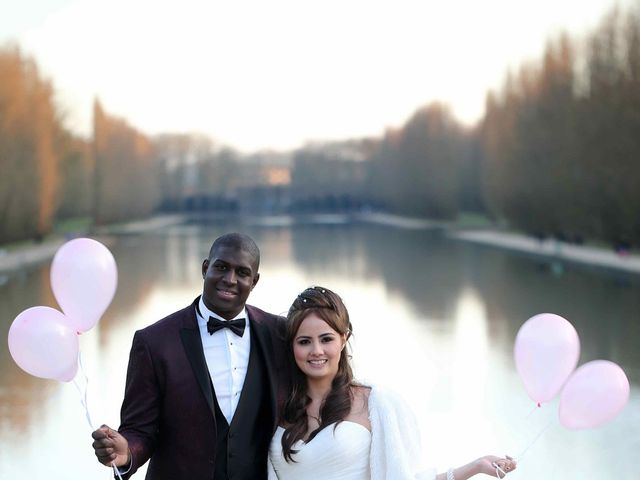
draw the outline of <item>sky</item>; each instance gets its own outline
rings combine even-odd
[[[0,0],[0,44],[16,43],[23,53],[34,57],[44,76],[52,80],[67,127],[81,135],[90,136],[93,100],[98,97],[107,112],[124,118],[142,133],[200,133],[245,152],[261,149],[291,150],[307,142],[382,135],[387,127],[400,127],[420,107],[437,100],[446,103],[460,122],[471,125],[483,116],[486,91],[500,87],[509,68],[515,69],[524,61],[540,58],[546,42],[563,29],[578,38],[593,27],[616,4],[626,6],[635,0],[322,0]]]

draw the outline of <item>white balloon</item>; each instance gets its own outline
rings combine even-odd
[[[530,398],[539,404],[550,400],[557,395],[569,376],[574,370],[578,362],[580,350],[580,344],[577,332],[571,323],[558,315],[547,313],[543,313],[530,318],[521,327],[516,337],[514,348],[514,357],[518,373]]]
[[[18,366],[31,375],[38,377],[58,380],[67,382],[72,380],[77,372],[79,345],[77,334],[69,327],[63,314],[57,310],[46,306],[36,306],[21,312],[14,320],[9,330],[8,339],[9,350],[12,357]]]
[[[108,249],[101,243],[95,240],[87,238],[80,238],[69,241],[60,247],[53,260],[50,274],[52,289],[55,297],[68,320],[77,333],[82,333],[92,328],[99,320],[111,302],[115,293],[117,284],[117,269],[114,257]]]

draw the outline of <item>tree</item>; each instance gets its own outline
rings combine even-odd
[[[94,197],[93,216],[96,224],[120,221],[147,216],[158,206],[160,195],[160,178],[158,164],[152,143],[148,138],[129,125],[122,119],[108,115],[103,110],[97,99],[94,105],[94,135],[93,146],[94,164],[93,173]]]
[[[53,91],[51,83],[41,77],[34,60],[24,57],[17,48],[1,48],[0,53],[0,168],[2,172],[0,183],[0,241],[4,242],[29,237],[41,238],[52,229],[58,186],[58,153],[55,148],[55,142],[61,128],[58,116],[53,100]]]

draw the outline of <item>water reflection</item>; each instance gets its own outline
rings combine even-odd
[[[25,374],[14,365],[7,347],[0,349],[0,416],[2,429],[12,432],[18,439],[22,436],[26,435],[31,426],[34,406],[45,402],[51,391],[55,386],[55,382],[45,382]],[[48,269],[44,268],[24,272],[9,279],[2,287],[2,301],[0,305],[1,330],[2,338],[6,339],[11,322],[22,311],[30,306],[45,305],[57,307],[50,290],[48,278],[49,273]],[[29,304],[24,304],[25,299]]]
[[[452,396],[453,409],[472,420],[482,416],[482,407],[487,379],[490,340],[488,336],[488,326],[483,303],[476,293],[471,288],[461,292],[454,319],[453,342],[453,365],[451,378],[454,382],[454,392]],[[466,394],[470,391],[476,392],[474,398]]]
[[[495,250],[446,240],[437,234],[368,225],[244,225],[222,224],[214,226],[188,225],[149,235],[116,238],[110,245],[119,267],[119,284],[114,301],[99,324],[80,338],[85,371],[89,379],[89,402],[94,422],[117,425],[129,349],[133,332],[190,303],[201,290],[201,262],[207,255],[212,239],[226,231],[239,228],[253,236],[262,248],[261,277],[250,302],[275,313],[285,313],[296,294],[308,285],[323,284],[342,294],[354,320],[353,358],[357,374],[363,381],[385,383],[402,392],[416,412],[430,459],[440,468],[463,462],[489,451],[518,454],[530,446],[514,479],[554,478],[579,479],[612,478],[608,465],[616,465],[618,478],[634,478],[633,454],[640,445],[640,395],[637,388],[640,381],[640,298],[637,279],[621,283],[606,275],[567,268],[558,276],[531,260]],[[575,325],[583,342],[580,363],[602,357],[620,363],[633,383],[631,402],[620,417],[598,430],[568,433],[555,419],[557,403],[535,410],[517,377],[512,359],[513,340],[520,325],[532,315],[546,311],[562,315]],[[109,471],[95,463],[88,438],[89,429],[73,385],[37,379],[23,373],[11,360],[6,348],[0,350],[0,478],[37,478],[62,479],[109,478]],[[54,305],[46,265],[9,278],[0,288],[1,333],[5,339],[10,323],[21,310],[36,305]],[[531,446],[532,439],[548,425],[548,430]],[[567,469],[565,458],[581,458]],[[69,452],[74,452],[73,467],[68,464]]]

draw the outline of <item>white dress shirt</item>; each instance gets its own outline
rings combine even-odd
[[[246,318],[246,324],[243,336],[239,337],[228,328],[223,328],[210,335],[207,329],[207,322],[210,315],[222,321],[228,321],[206,308],[201,296],[199,302],[200,316],[196,314],[205,357],[210,377],[212,381],[219,407],[230,425],[238,404],[247,372],[250,352],[250,327],[249,318],[245,308],[233,319]]]

